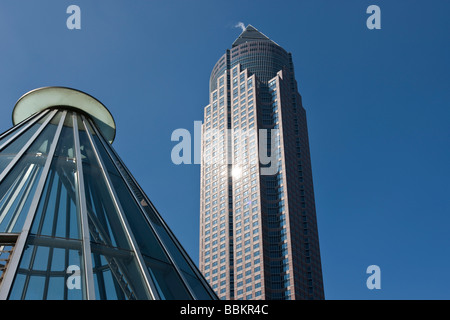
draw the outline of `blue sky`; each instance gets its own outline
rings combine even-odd
[[[174,129],[183,128],[193,132],[194,121],[202,120],[203,109],[208,103],[209,75],[215,63],[240,33],[237,23],[251,24],[293,54],[296,76],[307,113],[326,299],[450,299],[450,234],[450,58],[450,2],[442,0],[430,1],[403,1],[361,0],[329,1],[204,0],[66,1],[22,1],[0,2],[0,132],[10,128],[12,107],[21,95],[38,87],[53,85],[72,87],[89,93],[104,103],[115,117],[118,130],[114,146],[194,261],[198,261],[200,165],[176,165],[171,162],[171,151],[175,144],[170,138]],[[81,30],[70,30],[66,28],[67,7],[73,3],[81,8]],[[366,8],[373,3],[381,8],[381,30],[368,30]],[[381,267],[381,290],[368,290],[366,268],[373,264]]]

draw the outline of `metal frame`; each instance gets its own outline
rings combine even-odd
[[[16,155],[7,166],[0,175],[0,183],[2,182],[4,178],[8,175],[9,171],[11,170],[20,159],[22,156],[28,149],[33,143],[44,129],[45,129],[47,125],[55,115],[57,112],[57,110],[54,110],[47,118],[41,126],[28,141]]]
[[[205,288],[206,288],[212,299],[217,299],[217,296],[206,281],[202,274],[198,270],[191,259],[187,254],[172,232],[162,218],[147,196],[126,167],[123,162],[112,147],[105,143],[104,138],[99,132],[91,120],[90,123],[100,140],[104,148],[107,152],[115,167],[121,176],[123,181],[126,183],[127,187],[140,209],[158,241],[174,267],[177,274],[181,277],[182,281],[189,293],[194,299],[196,296],[182,272],[181,273],[180,268],[173,258],[172,255],[161,238],[158,232],[153,225],[141,203],[137,198],[133,190],[121,169],[115,164],[114,158],[118,159],[122,167],[133,181],[133,182],[139,190],[147,203],[154,212],[157,218],[166,231],[176,247],[182,255],[191,269]],[[113,153],[114,157],[110,155]]]
[[[34,195],[33,199],[21,232],[18,237],[14,251],[14,253],[11,258],[8,268],[5,272],[3,281],[0,290],[0,300],[6,300],[8,297],[23,253],[33,220],[39,205],[40,199],[44,189],[47,178],[54,155],[64,122],[66,117],[67,111],[63,111],[63,113],[52,141],[46,161]],[[38,131],[35,133],[33,141],[41,131],[42,131],[57,112],[57,110],[55,110]]]
[[[84,279],[86,286],[86,298],[89,300],[95,300],[95,294],[92,259],[89,229],[89,225],[86,201],[84,179],[80,146],[79,133],[76,113],[72,113],[75,155],[77,170],[76,177],[78,189],[78,196],[80,216],[83,255],[84,275]]]
[[[132,195],[135,201],[138,205],[146,220],[148,222],[151,229],[156,238],[157,241],[161,247],[168,258],[170,262],[174,267],[176,273],[181,279],[183,284],[191,297],[195,298],[196,296],[188,284],[185,278],[181,272],[179,267],[176,263],[169,251],[151,222],[147,217],[145,210],[133,191],[123,173],[117,166],[114,162],[114,158],[110,156],[110,151],[106,148],[102,137],[100,140],[103,146],[106,150],[114,165],[117,170],[121,176],[123,181],[125,182],[128,189]],[[97,136],[101,137],[97,129],[93,126],[91,121],[90,123],[97,135]]]
[[[18,219],[18,214],[16,213],[21,211],[30,191],[35,179],[36,175],[36,165],[32,164],[27,170],[27,172],[22,177],[20,182],[17,181],[12,185],[10,194],[7,200],[4,205],[0,209],[3,213],[0,216],[0,224],[1,224],[9,211],[15,200],[22,190],[25,184],[31,175],[33,175],[32,181],[28,185],[18,207],[12,215],[15,216],[15,219],[11,220],[5,232],[11,232],[11,228],[13,228],[15,223],[13,221]]]
[[[4,272],[8,267],[10,259],[14,250],[14,244],[16,243],[18,235],[17,233],[0,233],[0,259],[0,272],[0,286],[3,279],[4,273]],[[9,250],[5,250],[5,247],[11,247],[11,249]],[[3,254],[5,254],[9,257],[6,258],[2,257]]]
[[[28,274],[24,282],[24,287],[22,291],[21,299],[23,300],[25,299],[29,284],[31,279],[30,278],[31,274]],[[32,251],[29,264],[29,268],[31,272],[31,270],[36,258],[37,252],[38,247],[34,246],[32,250]],[[48,207],[50,195],[50,192],[47,192],[44,198],[42,198],[43,194],[42,193],[40,201],[44,203],[43,207],[44,207],[43,211],[46,211],[47,207]],[[48,178],[47,177],[46,183],[49,182],[49,185],[52,185],[55,178],[56,173],[52,172]],[[38,227],[38,232],[39,234],[42,229],[43,221],[41,218],[41,220]],[[27,243],[30,243],[30,236],[27,236]],[[44,186],[44,191],[45,189],[45,184]],[[49,253],[49,257],[51,256]],[[45,271],[44,274],[46,273]]]
[[[99,164],[109,192],[113,201],[113,203],[118,213],[126,234],[128,238],[130,244],[137,259],[138,265],[146,284],[147,290],[153,300],[160,299],[160,297],[155,285],[152,280],[146,267],[143,261],[143,258],[138,247],[135,239],[130,229],[128,222],[124,214],[123,208],[121,206],[119,202],[107,170],[98,152],[97,148],[90,132],[86,124],[86,118],[81,114],[82,121],[96,158]]]
[[[32,176],[25,191],[19,204],[14,213],[14,219],[11,220],[8,226],[7,232],[12,232],[13,229],[19,217],[19,213],[21,212],[30,193],[37,177],[38,171],[36,165],[34,165],[33,168]]]
[[[2,150],[8,145],[25,131],[39,120],[42,119],[43,116],[49,112],[49,110],[46,110],[41,113],[38,113],[29,117],[7,131],[0,135],[0,139],[1,139],[8,135],[8,134],[17,130],[16,134],[6,141],[0,146],[0,151]],[[29,123],[22,128],[20,128],[25,122],[30,121]]]

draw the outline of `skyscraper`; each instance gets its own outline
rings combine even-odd
[[[0,299],[68,300],[79,299],[124,300],[149,299],[216,299],[215,295],[141,188],[112,147],[116,131],[114,119],[104,105],[91,96],[77,90],[60,87],[49,87],[33,90],[20,98],[13,111],[14,127],[0,135]]]
[[[210,79],[210,103],[204,108],[204,122],[202,126],[201,196],[200,223],[200,269],[220,299],[323,299],[324,295],[308,135],[305,110],[297,87],[291,54],[249,24],[213,68]]]

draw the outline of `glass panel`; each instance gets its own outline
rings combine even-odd
[[[93,138],[100,155],[106,167],[119,201],[126,215],[127,220],[141,252],[143,256],[150,274],[156,277],[154,280],[156,285],[160,291],[161,296],[165,296],[168,299],[190,299],[192,298],[186,289],[184,284],[181,279],[176,273],[174,268],[170,264],[169,260],[144,216],[132,195],[129,191],[126,184],[122,179],[119,173],[94,132],[88,123],[89,131],[93,134]],[[170,285],[164,283],[170,278]]]
[[[150,274],[157,288],[159,294],[163,300],[188,300],[192,299],[182,283],[178,274],[173,266],[155,259],[152,259],[144,255],[144,259]]]
[[[18,132],[19,127],[13,127],[11,131],[7,134],[3,133],[4,137],[3,135],[0,139],[0,146],[1,146]]]
[[[97,244],[91,244],[94,278],[97,299],[106,300],[124,300],[149,299],[143,295],[143,289],[139,287],[143,284],[142,279],[138,281],[140,277],[136,268],[134,253],[131,251],[113,248]]]
[[[64,277],[51,277],[49,280],[49,289],[47,293],[47,300],[63,300],[64,298],[65,285],[65,281]]]
[[[11,130],[8,134],[4,134],[6,133],[6,131],[1,135],[5,135],[4,136],[0,138],[0,146],[10,138],[16,133],[18,128],[13,128],[13,130]]]
[[[0,135],[0,146],[5,142],[12,137],[20,130],[24,127],[30,122],[31,122],[37,117],[41,117],[41,116],[43,112],[39,113],[41,114],[35,114],[24,120],[16,125],[10,129],[1,134]],[[7,134],[5,133],[8,132]]]
[[[211,299],[211,295],[202,283],[197,276],[193,275],[192,274],[191,272],[187,272],[183,271],[185,269],[182,269],[181,273],[182,272],[184,277],[188,283],[191,289],[195,294],[197,300],[209,300]]]
[[[183,273],[192,291],[196,293],[196,298],[201,299],[212,299],[207,289],[198,278],[193,269],[192,269],[168,232],[161,222],[151,206],[147,203],[141,191],[127,172],[122,166],[120,161],[116,156],[114,152],[109,152],[114,159],[116,165],[121,171],[128,183],[131,187],[136,197],[140,202],[159,237],[170,253],[172,258]],[[105,165],[107,166],[112,180],[117,192],[125,196],[129,191],[122,190],[127,187],[118,175],[119,174],[117,170],[110,161],[105,161]],[[96,141],[96,145],[100,146],[100,151],[103,159],[109,159],[101,144],[98,137],[94,135],[94,140]],[[142,221],[141,226],[145,224],[146,226],[146,221]],[[129,210],[125,210],[128,214]]]
[[[53,138],[61,115],[57,114],[47,126],[5,178],[0,185],[0,232],[21,232],[22,228],[24,222],[30,206],[43,168],[48,154],[51,142]]]
[[[54,299],[75,300],[79,300],[83,298],[83,285],[80,272],[81,241],[77,240],[73,240],[57,239],[43,236],[41,237],[29,236],[11,292],[9,299],[14,300],[26,300],[30,299],[37,300]]]
[[[49,117],[45,116],[39,121],[33,125],[29,128],[13,141],[5,148],[0,152],[0,174],[6,168],[11,161],[28,141],[40,127],[44,121]],[[0,141],[0,145],[7,140],[5,137],[5,140]],[[10,137],[11,134],[6,137],[11,138]]]
[[[86,202],[89,224],[89,229],[93,259],[96,291],[105,299],[150,299],[149,295],[136,258],[134,254],[123,224],[114,204],[114,201],[109,191],[93,149],[80,118],[78,118],[81,154],[83,165],[83,175],[85,184]],[[104,294],[106,288],[114,288],[114,293]]]
[[[72,122],[72,114],[68,113],[66,116],[51,165],[45,187],[31,229],[32,234],[52,236],[52,237],[71,238],[81,239],[79,222],[76,205],[77,201],[77,186],[75,177],[76,171],[76,165],[74,155],[74,140]]]

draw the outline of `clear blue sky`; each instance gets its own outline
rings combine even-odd
[[[326,299],[450,299],[450,90],[450,1],[319,0],[267,1],[153,0],[115,1],[109,0],[31,1],[0,1],[0,132],[11,127],[11,111],[18,97],[34,88],[53,85],[73,87],[92,94],[109,108],[116,120],[118,131],[114,146],[192,258],[198,261],[200,165],[173,165],[170,155],[175,143],[170,138],[174,129],[183,128],[193,131],[195,121],[202,120],[203,109],[208,103],[209,75],[215,63],[241,32],[235,25],[240,21],[254,26],[293,54],[296,76],[307,112]],[[67,7],[73,3],[81,7],[81,30],[67,30]],[[381,267],[381,290],[368,290],[366,268],[373,263]],[[368,30],[366,8],[374,3],[381,8],[381,30]]]

